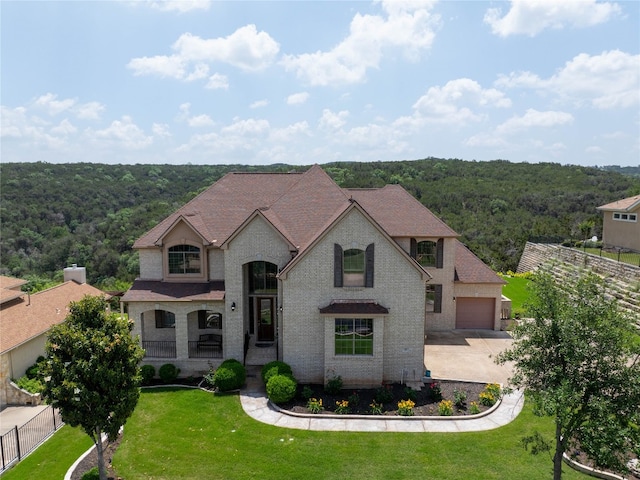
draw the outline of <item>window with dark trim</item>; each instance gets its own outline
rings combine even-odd
[[[155,310],[155,325],[157,329],[164,328],[175,328],[175,314],[171,312],[163,310]]]
[[[343,251],[342,247],[338,244],[334,244],[334,287],[363,287],[372,288],[374,279],[374,243],[367,245],[365,250],[351,248]]]
[[[272,263],[263,261],[254,261],[249,264],[249,293],[256,294],[272,294],[277,293],[277,280],[278,266]]]
[[[442,285],[438,285],[426,284],[426,312],[438,313],[442,313]]]
[[[435,241],[426,240],[418,242],[413,237],[410,242],[410,256],[415,259],[418,263],[424,267],[428,267],[443,268],[443,251],[444,241],[442,238]]]
[[[207,310],[198,310],[198,329],[222,329],[222,317],[221,313],[214,312]]]
[[[201,271],[200,248],[192,245],[177,245],[168,248],[168,266],[170,274],[199,274]]]
[[[335,355],[373,355],[373,319],[348,318],[335,318]]]
[[[631,214],[618,212],[614,212],[616,213],[613,213],[613,220],[632,222],[636,222],[637,220],[637,214]]]

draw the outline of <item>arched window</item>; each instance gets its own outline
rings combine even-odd
[[[334,244],[334,287],[373,287],[374,273],[374,244],[369,244],[365,250],[354,248],[345,250],[338,244]]]
[[[272,263],[263,261],[254,261],[249,264],[249,291],[253,294],[272,294],[277,293],[277,280],[278,266]]]
[[[201,273],[201,269],[200,248],[190,245],[176,245],[168,249],[168,266],[170,274],[197,274]]]
[[[443,256],[444,240],[441,238],[436,241],[422,241],[418,242],[412,238],[410,248],[410,254],[422,267],[430,267],[443,268]]]

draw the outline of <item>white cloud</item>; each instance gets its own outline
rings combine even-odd
[[[264,31],[258,32],[256,26],[251,24],[239,28],[229,36],[210,39],[204,39],[190,33],[183,33],[171,47],[175,53],[171,55],[159,55],[151,57],[144,57],[134,58],[126,65],[137,75],[157,75],[181,80],[190,81],[207,77],[209,70],[208,64],[216,62],[225,63],[245,71],[255,71],[262,70],[271,65],[279,51],[279,44]],[[228,82],[224,75],[215,74],[210,77],[206,88],[228,88]],[[187,74],[187,67],[191,64],[195,65],[193,70]]]
[[[569,124],[573,122],[574,118],[571,114],[565,112],[555,111],[538,111],[534,109],[528,109],[523,116],[515,116],[498,126],[495,131],[499,134],[510,134],[535,127],[540,127],[547,128]]]
[[[585,153],[592,155],[602,155],[606,153],[606,152],[602,147],[598,146],[589,146],[585,148]]]
[[[75,104],[77,100],[71,99],[57,100],[57,95],[50,93],[41,96],[34,100],[33,104],[37,107],[42,109],[46,111],[49,115],[54,116],[63,112],[71,109]]]
[[[102,113],[105,109],[105,106],[98,102],[93,101],[75,106],[73,109],[74,112],[79,119],[92,120],[96,120],[100,119]]]
[[[166,124],[153,123],[152,128],[152,130],[153,134],[157,137],[161,137],[167,138],[172,136],[169,126]]]
[[[209,80],[204,88],[208,89],[222,89],[226,90],[229,86],[228,78],[224,75],[217,73],[209,77]]]
[[[422,118],[436,119],[440,122],[449,123],[454,123],[459,125],[482,120],[483,116],[474,112],[470,107],[484,107],[507,108],[511,106],[511,100],[498,90],[494,89],[483,89],[480,84],[473,80],[465,78],[448,81],[443,87],[432,87],[414,103],[413,108],[416,115]]]
[[[214,121],[206,114],[201,114],[188,119],[187,122],[190,127],[203,127],[210,126],[214,125]]]
[[[289,105],[297,105],[305,103],[308,99],[309,97],[309,93],[307,92],[299,92],[301,93],[296,93],[288,96],[285,102]]]
[[[181,13],[188,12],[194,10],[208,10],[213,0],[147,0],[147,3],[153,8],[162,11],[170,12],[175,11]]]
[[[324,52],[320,51],[298,55],[284,55],[281,63],[287,71],[294,71],[298,77],[312,85],[327,85],[357,83],[365,80],[367,70],[379,67],[385,49],[392,48],[399,49],[405,57],[413,61],[417,61],[422,51],[431,47],[435,35],[434,30],[439,21],[439,17],[430,14],[434,2],[383,2],[382,7],[388,16],[356,14],[353,18],[350,27],[349,35],[331,50]]]
[[[50,131],[51,134],[66,136],[77,132],[77,128],[70,123],[68,119],[65,119],[60,122],[60,124],[52,128]]]
[[[26,108],[22,107],[12,108],[0,106],[0,136],[5,137],[12,137],[19,138],[23,136],[28,124],[26,112]]]
[[[136,150],[143,149],[151,145],[153,141],[152,136],[147,136],[141,128],[136,125],[130,117],[125,115],[119,120],[113,121],[109,127],[99,130],[88,129],[84,132],[93,142],[107,146],[119,145],[126,150]]]
[[[518,34],[533,36],[548,28],[561,29],[566,26],[577,27],[587,27],[599,24],[607,21],[616,15],[620,14],[621,10],[619,4],[608,2],[596,2],[596,0],[563,0],[559,1],[545,0],[512,0],[510,9],[503,17],[501,8],[489,8],[484,17],[484,22],[490,25],[493,33],[503,37]]]
[[[337,113],[335,113],[328,109],[324,109],[321,117],[319,121],[319,128],[322,130],[337,130],[346,124],[346,120],[349,116],[349,112],[344,110]]]
[[[221,129],[222,134],[228,134],[232,136],[261,136],[267,134],[270,128],[269,121],[262,119],[252,119],[243,120],[235,119],[233,123]]]
[[[301,136],[307,136],[310,134],[308,122],[304,121],[301,121],[283,128],[278,129],[274,129],[270,132],[269,141],[277,143],[287,143],[292,141]]]
[[[501,76],[496,83],[497,86],[515,88],[528,88],[543,91],[579,105],[590,103],[593,107],[601,109],[620,108],[628,108],[640,103],[640,55],[632,55],[618,50],[614,50],[591,56],[584,53],[578,55],[566,63],[562,69],[548,79],[543,79],[530,72],[522,72],[512,73],[508,76]]]
[[[269,106],[269,101],[265,99],[263,99],[254,102],[250,104],[250,108],[252,109],[266,107],[268,104]]]

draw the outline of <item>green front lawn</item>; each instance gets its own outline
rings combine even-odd
[[[44,480],[58,480],[63,479],[67,471],[80,456],[91,447],[93,441],[79,428],[75,428],[65,425],[49,439],[14,467],[2,475],[2,480],[29,480],[33,479]]]
[[[128,480],[194,478],[221,479],[305,479],[312,478],[335,479],[396,479],[419,478],[458,479],[464,478],[483,479],[552,478],[552,464],[549,455],[533,456],[522,448],[520,438],[538,429],[551,439],[553,429],[551,420],[533,416],[528,406],[515,421],[505,427],[492,431],[460,434],[320,432],[280,428],[258,422],[244,414],[237,395],[217,396],[198,390],[181,390],[163,389],[144,391],[134,414],[125,427],[123,440],[113,459],[117,473]],[[566,467],[565,479],[571,480],[588,478]]]
[[[508,282],[503,288],[502,293],[512,301],[512,319],[517,312],[522,315],[524,312],[524,305],[528,300],[529,296],[529,292],[527,288],[530,281],[527,278],[510,276],[500,274],[502,279]]]

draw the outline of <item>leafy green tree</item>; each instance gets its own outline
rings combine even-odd
[[[529,320],[521,322],[513,332],[514,342],[511,348],[501,353],[497,359],[498,363],[514,362],[514,373],[510,383],[527,392],[538,414],[555,417],[554,480],[561,479],[563,453],[577,444],[600,467],[625,471],[625,454],[631,452],[640,453],[640,339],[632,321],[618,311],[616,300],[607,296],[603,280],[592,274],[583,275],[572,285],[557,285],[550,275],[542,273],[533,278],[531,303],[526,306]]]
[[[130,335],[132,325],[128,320],[110,312],[105,297],[85,296],[81,301],[70,303],[70,313],[62,323],[53,327],[49,333],[45,349],[48,357],[42,372],[46,381],[43,396],[53,407],[59,408],[64,421],[72,426],[80,426],[92,439],[97,448],[100,479],[105,480],[107,476],[103,455],[102,434],[106,434],[110,442],[116,439],[119,429],[133,412],[138,400],[141,378],[138,365],[143,356],[143,352],[136,339]]]

